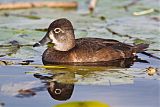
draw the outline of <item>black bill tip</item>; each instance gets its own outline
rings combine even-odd
[[[42,45],[40,43],[36,43],[32,46],[34,47],[38,47]]]

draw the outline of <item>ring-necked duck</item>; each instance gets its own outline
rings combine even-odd
[[[133,58],[138,52],[142,52],[150,45],[146,44],[141,44],[133,46],[120,42],[116,40],[109,39],[95,38],[83,38],[75,39],[74,30],[72,25],[70,21],[65,18],[61,18],[61,19],[56,20],[51,23],[45,36],[37,43],[32,46],[35,47],[47,44],[49,42],[53,43],[55,45],[47,48],[45,51],[42,56],[42,60],[44,64],[51,64],[76,63],[86,63],[93,63],[110,61],[115,60],[129,58]]]

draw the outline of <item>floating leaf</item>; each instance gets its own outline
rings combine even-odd
[[[153,67],[150,67],[146,68],[146,71],[149,76],[154,76],[152,75],[156,74],[157,70],[158,69]]]
[[[78,101],[80,102],[69,102],[61,104],[54,106],[52,107],[109,107],[109,105],[96,101],[82,101],[84,102],[80,101],[82,102]]]
[[[37,31],[47,32],[48,30],[48,28],[45,28],[41,29],[43,28],[34,29]]]
[[[10,65],[15,64],[13,62],[9,61],[0,60],[0,65]]]
[[[31,15],[26,15],[22,16],[30,19],[42,19],[40,17]]]
[[[30,89],[21,89],[17,91],[19,92],[18,93],[21,95],[25,96],[29,95],[33,96],[37,94],[32,90]]]
[[[148,14],[154,12],[154,9],[152,8],[150,9],[138,12],[134,12],[133,15],[138,16]]]
[[[8,64],[4,61],[0,61],[0,65],[6,65]]]
[[[51,68],[49,69],[54,68],[55,70],[55,68],[59,69],[63,69],[67,67],[59,66],[45,66],[41,65],[43,66],[39,65],[37,66],[36,64],[35,67],[44,68]],[[34,65],[33,64],[33,66],[34,66]]]
[[[15,14],[8,13],[4,13],[4,16],[8,17],[9,16],[24,17],[24,18],[33,19],[42,19],[40,17],[32,15],[27,15]]]
[[[25,74],[34,74],[36,73],[32,71],[29,71],[25,72]]]
[[[31,66],[32,67],[43,68],[56,69],[65,69],[67,67],[62,66],[50,65],[45,66],[47,65],[24,65],[22,66],[26,66],[30,67]],[[19,66],[18,64],[17,66]],[[16,65],[15,64],[15,66],[16,66]]]
[[[104,16],[100,16],[99,18],[104,21],[105,19],[106,21],[106,17]]]
[[[32,62],[35,62],[32,60],[24,60],[26,61],[19,62],[19,64],[24,65],[28,65]]]
[[[136,38],[135,40],[134,38],[134,44],[137,44],[146,43],[146,41],[141,39]]]

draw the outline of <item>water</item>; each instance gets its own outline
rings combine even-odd
[[[125,10],[119,6],[125,5],[131,1],[126,0],[116,1],[111,1],[100,0],[93,15],[86,15],[85,7],[86,3],[78,2],[81,4],[78,10],[70,10],[45,8],[12,10],[6,10],[0,11],[0,45],[6,45],[0,47],[0,106],[4,104],[4,107],[33,107],[37,106],[42,107],[50,107],[61,103],[73,101],[86,101],[90,100],[103,102],[108,104],[112,107],[159,107],[160,94],[159,90],[160,86],[160,72],[159,70],[160,60],[142,54],[138,54],[138,57],[142,60],[139,62],[129,62],[127,63],[121,62],[119,67],[93,66],[67,66],[61,65],[66,69],[56,69],[58,68],[51,69],[39,68],[31,66],[26,66],[19,64],[27,60],[33,61],[30,65],[42,65],[41,56],[46,47],[34,48],[31,45],[40,40],[45,34],[45,32],[35,30],[47,28],[50,23],[54,20],[61,17],[65,17],[72,21],[75,29],[76,38],[83,37],[97,37],[115,39],[126,43],[133,44],[138,38],[143,42],[150,43],[150,47],[147,50],[147,52],[159,57],[159,33],[159,20],[158,22],[152,19],[153,17],[157,17],[158,13],[153,13],[143,16],[133,16],[131,12],[138,11],[142,11],[141,6],[145,8],[153,7],[158,10],[158,3],[142,0],[134,6],[130,7],[128,12],[124,11]],[[145,70],[150,67],[157,68],[157,72],[151,76]],[[31,15],[40,17],[40,19],[30,19],[26,17],[16,16],[16,14],[21,15]],[[5,46],[14,42],[24,46],[19,48],[16,45],[12,46]],[[105,29],[109,28],[119,34],[115,35]],[[67,96],[62,95],[55,95],[55,90],[57,94],[61,91],[63,95],[68,92]],[[12,14],[8,17],[4,16],[5,13]],[[60,98],[66,98],[66,101],[60,101]],[[105,21],[100,18],[101,16],[106,17]],[[129,35],[131,37],[126,37],[125,35]],[[62,89],[66,91],[60,90],[56,90],[56,89]],[[16,0],[8,0],[9,2]],[[7,2],[2,0],[1,2]],[[146,61],[149,63],[144,63]],[[7,63],[7,66],[4,64]]]

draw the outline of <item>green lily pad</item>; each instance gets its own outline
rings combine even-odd
[[[148,43],[147,42],[147,41],[140,39],[136,38],[138,39],[134,39],[134,44]]]
[[[54,106],[52,107],[109,107],[109,105],[107,104],[96,101],[82,101],[84,102],[80,101],[82,102],[78,101],[80,102],[76,101],[78,102],[69,102],[61,104]]]

